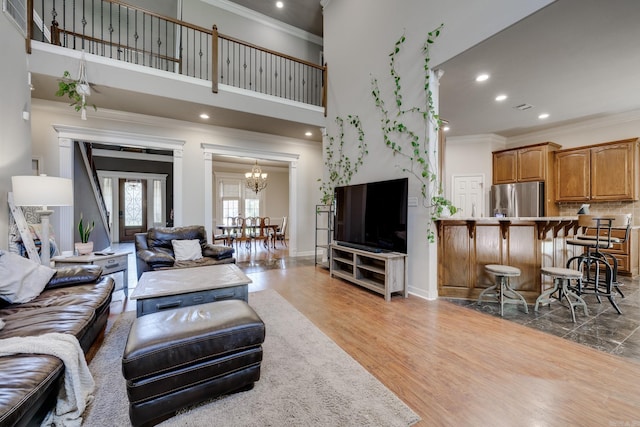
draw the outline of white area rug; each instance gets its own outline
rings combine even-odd
[[[261,378],[252,390],[222,397],[188,409],[164,422],[160,426],[356,426],[409,426],[419,421],[419,417],[407,406],[275,291],[268,290],[249,294],[249,303],[266,323],[266,337],[263,347],[264,357],[261,370]],[[130,326],[136,313],[128,312],[120,316],[107,336],[103,345],[90,365],[97,387],[96,398],[85,414],[84,426],[115,426],[130,425],[125,384],[121,371],[121,358]]]

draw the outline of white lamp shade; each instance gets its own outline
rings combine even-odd
[[[73,184],[71,179],[41,175],[39,176],[12,176],[12,184],[14,203],[19,206],[73,206]]]

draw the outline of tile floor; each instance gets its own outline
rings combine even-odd
[[[594,295],[583,295],[588,307],[588,313],[586,317],[581,309],[576,309],[576,323],[572,322],[571,315],[568,307],[554,300],[550,305],[540,307],[538,313],[534,313],[533,306],[529,306],[529,314],[524,313],[522,306],[518,306],[509,304],[505,305],[503,318],[548,333],[606,352],[633,359],[640,362],[640,279],[619,278],[625,284],[620,288],[626,297],[616,297],[617,302],[623,314],[618,314],[605,297],[600,304]],[[498,303],[483,302],[480,306],[474,301],[447,298],[447,300],[465,307],[499,317],[499,307]]]
[[[585,295],[589,313],[586,317],[581,310],[576,310],[576,324],[572,322],[569,309],[555,300],[548,306],[540,307],[538,314],[533,311],[533,306],[529,306],[529,313],[525,314],[521,307],[507,304],[503,319],[511,321],[610,353],[635,360],[640,362],[640,278],[632,279],[621,277],[625,298],[616,297],[623,314],[619,316],[606,298],[599,304],[593,295]],[[282,253],[271,252],[269,256],[252,257],[240,252],[237,265],[246,273],[252,273],[274,269],[287,269],[314,265],[314,257],[288,257],[288,252],[282,251]],[[446,299],[452,303],[495,316],[499,316],[499,304],[486,302],[479,306],[473,301],[454,299]],[[129,294],[137,282],[135,257],[133,244],[120,244],[113,247],[114,251],[129,251]],[[114,301],[124,301],[124,295],[122,291],[114,292]],[[114,276],[117,282],[122,281],[122,275],[117,272]],[[116,289],[122,285],[118,282]]]

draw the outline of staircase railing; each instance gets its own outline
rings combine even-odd
[[[101,221],[107,233],[109,241],[109,247],[111,243],[111,229],[110,225],[109,212],[107,208],[101,188],[100,181],[93,160],[92,148],[90,143],[80,142],[78,144],[82,157],[83,162],[89,178],[90,185],[92,189],[99,212]]]
[[[29,11],[37,20],[29,19],[28,38],[127,62],[206,80],[212,81],[212,92],[217,93],[219,83],[326,108],[327,67],[248,43],[219,33],[215,25],[208,29],[115,0],[28,0]],[[45,22],[51,22],[50,33],[45,27]]]

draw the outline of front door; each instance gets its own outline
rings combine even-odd
[[[143,232],[147,232],[147,203],[146,180],[132,179],[125,179],[121,178],[119,181],[119,242],[133,241],[135,233]]]

